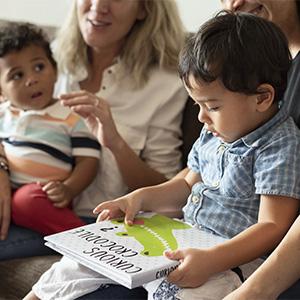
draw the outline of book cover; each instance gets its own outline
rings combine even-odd
[[[104,221],[87,225],[45,237],[46,245],[112,280],[129,288],[134,288],[143,284],[168,275],[172,271],[178,266],[179,262],[167,259],[163,254],[165,250],[175,250],[179,248],[195,247],[196,248],[207,248],[223,242],[225,239],[207,232],[193,227],[181,221],[169,218],[162,215],[150,213],[145,213],[137,216],[132,226],[125,225],[123,220],[114,220]]]

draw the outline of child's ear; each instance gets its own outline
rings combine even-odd
[[[271,107],[274,102],[275,91],[273,87],[269,84],[262,84],[257,88],[258,93],[256,97],[257,110],[260,112],[263,112],[267,110]]]

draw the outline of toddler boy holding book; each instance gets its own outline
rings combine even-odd
[[[150,211],[170,213],[182,209],[185,221],[197,227],[229,239],[220,245],[206,249],[189,248],[165,252],[167,257],[181,262],[177,269],[172,272],[167,279],[154,282],[146,285],[149,299],[221,299],[241,284],[262,261],[261,257],[271,252],[284,236],[298,213],[300,194],[300,133],[293,121],[281,105],[281,101],[286,85],[288,71],[291,59],[286,38],[279,28],[270,22],[249,14],[222,12],[207,22],[188,41],[180,56],[179,72],[188,92],[200,109],[198,119],[205,124],[199,138],[195,143],[190,153],[188,163],[188,173],[183,177],[178,176],[168,182],[155,186],[139,189],[123,197],[102,203],[93,210],[99,214],[98,221],[124,216],[127,224],[132,224],[135,216],[139,211]],[[62,293],[68,299],[67,294],[72,290],[73,300],[76,287],[78,297],[84,293],[89,293],[100,287],[96,273],[64,259],[45,273],[26,299],[50,299],[56,293]],[[91,294],[99,300],[103,290],[99,289]]]

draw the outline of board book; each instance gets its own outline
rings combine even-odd
[[[207,248],[222,243],[225,239],[210,233],[191,226],[179,220],[166,217],[162,215],[150,213],[137,215],[132,226],[125,225],[123,220],[109,220],[82,226],[77,228],[51,235],[45,237],[46,245],[60,253],[103,275],[112,280],[129,288],[134,288],[143,284],[168,275],[172,271],[178,266],[179,262],[170,260],[163,255],[164,251],[190,247],[201,248]]]

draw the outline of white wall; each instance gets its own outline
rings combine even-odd
[[[27,21],[43,25],[52,25],[56,26],[60,25],[63,21],[65,15],[72,0],[0,0],[0,19],[23,21]]]
[[[219,0],[175,0],[177,1],[181,16],[186,27],[190,31],[196,31],[202,23],[211,17],[219,10],[222,8]]]
[[[56,26],[60,25],[63,21],[72,0],[0,0],[0,19],[5,19],[23,21],[28,21],[44,25],[52,25]],[[215,13],[220,7],[220,0],[176,0],[178,4],[182,18],[186,27],[190,31],[196,31],[200,24],[201,24]]]

